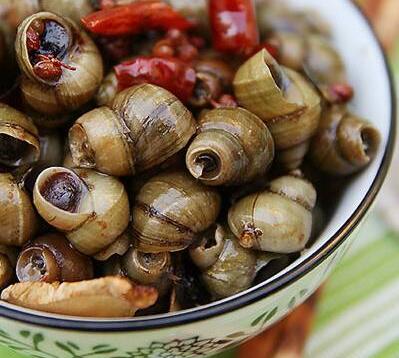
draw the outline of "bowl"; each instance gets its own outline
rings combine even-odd
[[[308,7],[318,11],[332,26],[334,43],[342,55],[347,67],[350,81],[356,90],[356,96],[351,106],[360,115],[370,119],[381,132],[382,142],[376,158],[368,168],[352,179],[338,203],[331,203],[338,206],[313,246],[291,265],[273,277],[237,295],[197,308],[171,314],[127,319],[89,319],[46,314],[14,306],[4,302],[0,302],[0,343],[27,355],[50,358],[91,356],[128,358],[189,357],[207,356],[235,345],[256,335],[287,314],[315,291],[339,262],[355,238],[361,224],[367,216],[387,173],[393,151],[395,127],[395,97],[392,78],[382,48],[365,17],[351,0],[290,0],[292,7]]]

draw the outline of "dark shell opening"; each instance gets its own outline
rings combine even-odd
[[[26,142],[13,137],[3,133],[0,133],[0,163],[4,165],[10,165],[8,166],[18,165],[24,159],[28,156],[31,149],[32,149],[30,144]]]
[[[199,155],[198,155],[195,160],[195,164],[199,165],[202,169],[202,173],[199,178],[209,179],[214,178],[219,173],[220,169],[220,160],[218,156],[214,153],[203,153]]]
[[[53,174],[44,182],[40,188],[40,192],[44,199],[60,209],[72,213],[76,213],[83,195],[83,191],[84,189],[82,181],[76,175],[66,172],[58,172]]]

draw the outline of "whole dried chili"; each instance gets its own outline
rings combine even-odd
[[[155,1],[141,1],[126,5],[108,8],[89,14],[81,20],[84,26],[90,31],[96,34],[104,36],[115,36],[135,34],[152,29],[167,30],[174,28],[181,30],[186,30],[192,27],[193,23],[188,20],[166,3],[154,0]]]
[[[212,31],[213,43],[215,48],[221,52],[241,54],[247,54],[252,52],[255,47],[259,44],[259,33],[256,20],[254,5],[252,0],[209,0],[209,13]]]
[[[122,63],[114,67],[118,83],[119,91],[136,84],[147,83],[151,83],[162,87],[168,90],[174,94],[185,103],[192,95],[196,79],[195,69],[178,59],[174,58],[146,57],[141,56]]]

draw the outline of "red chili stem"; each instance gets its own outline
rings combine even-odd
[[[228,53],[245,54],[251,53],[255,47],[259,44],[259,33],[256,20],[254,4],[252,0],[209,0],[209,11],[212,33],[214,47],[219,51]]]
[[[146,83],[151,83],[163,87],[171,92],[185,103],[192,95],[196,79],[195,70],[190,66],[176,58],[171,58],[149,57],[140,56],[122,63],[114,67],[118,83],[119,91],[137,84]]]
[[[153,1],[140,1],[127,5],[108,8],[92,13],[81,19],[84,26],[90,31],[96,34],[104,36],[115,36],[136,34],[153,29],[166,30],[174,28],[181,30],[186,30],[192,27],[193,23],[188,20],[170,6],[162,1],[155,0]]]

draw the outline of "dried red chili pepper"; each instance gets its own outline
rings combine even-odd
[[[155,1],[141,1],[126,5],[101,10],[88,15],[81,20],[83,24],[87,29],[96,34],[106,36],[118,36],[122,35],[135,34],[152,29],[167,30],[174,28],[182,30],[186,30],[193,26],[193,23],[188,20],[166,3],[153,0]]]
[[[209,0],[209,11],[214,47],[221,52],[244,54],[251,53],[255,47],[259,44],[259,33],[256,20],[254,5],[252,0]]]
[[[193,68],[176,58],[170,58],[148,57],[140,56],[128,61],[126,61],[114,67],[118,82],[118,89],[122,90],[136,84],[147,83],[151,83],[162,87],[168,90],[174,94],[180,99],[185,102],[191,97],[196,79],[196,75]]]

